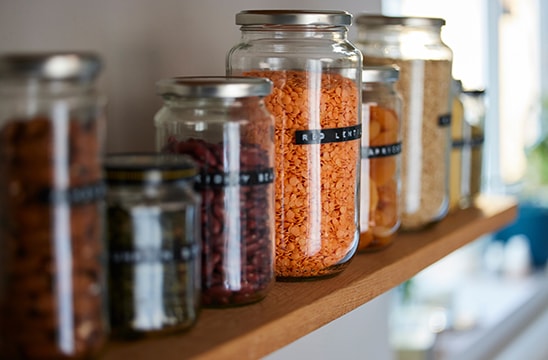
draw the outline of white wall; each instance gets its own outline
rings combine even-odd
[[[101,87],[109,98],[109,120],[107,128],[107,151],[141,151],[154,149],[154,131],[152,117],[160,106],[160,99],[155,95],[154,82],[162,77],[196,75],[225,75],[225,55],[229,48],[240,39],[239,27],[235,25],[235,13],[245,9],[277,8],[328,9],[345,10],[355,14],[366,12],[380,12],[382,0],[292,0],[155,0],[24,0],[0,0],[0,52],[27,50],[67,50],[80,49],[97,51],[102,55],[106,65],[101,81]]]
[[[93,50],[101,54],[106,64],[99,86],[109,99],[107,134],[107,151],[139,151],[154,150],[153,116],[160,105],[160,99],[155,95],[154,82],[162,77],[196,75],[224,75],[225,55],[229,48],[239,40],[240,32],[234,22],[235,14],[244,9],[278,8],[325,9],[346,10],[355,15],[365,12],[380,12],[382,0],[270,0],[147,0],[0,0],[0,52],[46,50]],[[303,354],[315,354],[315,358],[361,358],[386,359],[387,347],[387,306],[382,297],[293,344],[272,357],[286,359],[301,358]],[[356,29],[350,28],[351,39]]]

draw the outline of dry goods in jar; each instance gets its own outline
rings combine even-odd
[[[332,274],[354,254],[358,240],[357,171],[360,158],[360,147],[361,126],[358,113],[359,91],[354,81],[337,74],[287,70],[273,71],[246,71],[243,75],[269,78],[274,84],[272,93],[265,98],[266,107],[275,117],[275,167],[276,275],[278,279],[295,278],[311,278]]]
[[[396,86],[403,99],[402,188],[402,203],[401,227],[405,230],[419,229],[425,225],[442,218],[446,215],[448,207],[448,185],[450,133],[448,123],[444,122],[449,109],[449,96],[451,76],[451,62],[443,60],[405,60],[369,57],[365,53],[363,62],[370,65],[387,65],[396,64],[400,69],[400,78]],[[413,77],[420,74],[423,78],[421,89],[417,89],[417,79]]]
[[[2,250],[0,266],[5,278],[0,280],[0,352],[7,358],[85,358],[97,353],[106,340],[107,326],[104,317],[102,284],[103,268],[103,255],[99,198],[103,196],[96,121],[92,118],[72,119],[66,123],[66,128],[43,116],[29,118],[18,118],[7,121],[0,131],[0,186],[10,191],[2,191],[0,201],[6,205],[0,208],[0,242]],[[65,147],[65,158],[57,158],[54,154],[54,143]]]
[[[270,212],[268,208],[270,194],[263,185],[273,182],[273,174],[268,153],[257,144],[242,142],[239,147],[240,157],[240,172],[236,179],[232,178],[229,171],[225,168],[223,159],[225,146],[221,143],[212,143],[193,138],[178,141],[176,135],[168,138],[164,151],[174,153],[190,155],[199,165],[201,170],[196,184],[202,196],[201,225],[202,239],[202,304],[208,306],[241,305],[260,300],[265,296],[270,287],[273,277],[273,246],[270,225]],[[236,193],[239,203],[226,203],[231,197],[227,192]]]
[[[369,191],[369,204],[369,211],[361,210],[368,216],[367,231],[362,230],[360,237],[359,250],[383,248],[390,243],[400,222],[399,212],[398,159],[396,155],[401,154],[400,121],[395,110],[379,105],[369,105],[369,143],[368,152],[361,155],[369,158],[369,173],[365,176],[369,176],[369,188],[361,191]]]

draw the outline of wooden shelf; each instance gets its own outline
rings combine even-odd
[[[110,343],[103,358],[107,360],[130,359],[184,359],[189,358],[212,359],[258,359],[294,341],[351,311],[403,282],[433,263],[484,234],[494,231],[512,222],[517,217],[517,204],[514,199],[506,197],[485,197],[479,199],[474,207],[454,213],[428,229],[417,232],[400,234],[389,248],[376,253],[356,255],[347,269],[341,274],[332,278],[310,282],[282,283],[277,282],[264,300],[255,304],[236,308],[203,310],[195,327],[184,333],[168,337],[130,342]]]

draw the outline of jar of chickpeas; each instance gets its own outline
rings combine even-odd
[[[357,46],[363,52],[364,65],[397,65],[401,72],[396,88],[403,97],[402,113],[402,159],[401,230],[419,230],[444,218],[448,214],[449,192],[449,171],[451,143],[450,131],[451,113],[452,50],[441,39],[441,30],[446,20],[439,18],[415,17],[395,17],[371,14],[357,16]]]
[[[236,23],[241,26],[241,41],[230,49],[227,56],[227,75],[259,76],[273,81],[273,92],[265,98],[265,105],[275,118],[275,202],[276,250],[275,269],[277,279],[287,281],[318,279],[336,275],[345,269],[356,251],[359,239],[359,180],[361,124],[360,96],[362,57],[360,52],[346,37],[353,15],[343,11],[277,10],[248,10],[236,14]]]
[[[365,66],[362,72],[362,123],[364,127],[362,139],[361,194],[360,233],[359,251],[366,251],[380,250],[391,244],[400,225],[400,195],[401,179],[400,175],[402,140],[401,125],[401,112],[402,100],[400,94],[396,91],[395,86],[399,76],[399,69],[394,66]]]

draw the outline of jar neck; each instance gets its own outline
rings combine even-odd
[[[65,81],[42,81],[30,78],[25,79],[7,79],[0,83],[0,96],[11,97],[46,98],[83,97],[96,95],[95,87],[93,83],[84,83]]]
[[[230,109],[241,108],[247,106],[260,105],[264,100],[260,97],[230,98],[210,97],[212,98],[204,97],[197,98],[191,97],[183,97],[166,95],[162,97],[164,104],[168,107],[184,109]]]
[[[438,44],[442,42],[441,37],[441,28],[437,26],[423,26],[417,27],[397,25],[388,25],[384,26],[373,26],[369,27],[365,26],[358,27],[357,36],[357,41],[365,43],[375,43],[396,44],[407,43],[422,44],[426,45],[431,44]]]
[[[303,39],[307,38],[318,39],[327,39],[337,41],[341,41],[346,40],[348,31],[347,27],[343,26],[294,25],[245,25],[240,28],[243,42],[261,39]]]

